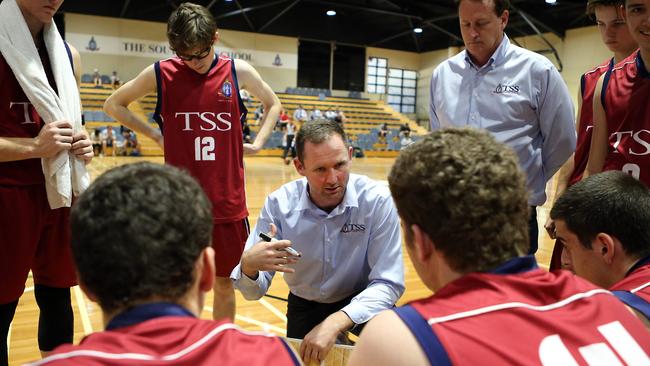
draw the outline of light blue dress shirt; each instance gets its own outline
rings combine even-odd
[[[293,248],[302,253],[302,257],[293,266],[295,273],[285,273],[284,278],[293,294],[308,300],[324,303],[332,303],[358,293],[342,310],[357,324],[364,323],[381,311],[392,307],[404,291],[404,273],[399,219],[388,189],[365,176],[350,174],[343,201],[329,213],[318,208],[310,199],[307,190],[307,180],[303,178],[286,184],[268,196],[256,225],[248,239],[245,250],[249,249],[259,241],[259,232],[268,232],[270,223],[274,223],[278,230],[275,238],[291,240]],[[260,299],[269,289],[275,272],[261,272],[256,281],[241,273],[241,263],[231,272],[231,279],[247,300]]]
[[[546,58],[538,54],[511,44],[505,33],[502,42],[486,64],[480,68],[473,64],[466,50],[440,64],[434,71],[431,79],[430,118],[432,130],[454,126],[471,126],[488,130],[499,141],[511,146],[518,156],[521,168],[527,175],[527,185],[529,192],[529,205],[540,206],[546,201],[545,184],[574,152],[576,143],[574,107],[566,85],[554,65]]]

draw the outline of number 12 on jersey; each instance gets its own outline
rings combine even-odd
[[[213,137],[207,136],[209,137],[196,137],[194,142],[195,148],[195,161],[212,161],[216,160],[215,155],[215,141]]]

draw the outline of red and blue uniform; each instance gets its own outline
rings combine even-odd
[[[248,235],[243,156],[243,135],[242,128],[247,111],[239,96],[239,90],[234,62],[230,57],[217,57],[206,74],[198,74],[177,57],[158,62],[154,65],[157,81],[158,100],[154,118],[158,123],[164,136],[164,153],[166,163],[187,170],[201,185],[212,204],[214,224],[213,245],[216,251],[217,275],[226,278],[239,261]]]
[[[603,83],[602,96],[602,103],[606,114],[608,134],[608,152],[602,171],[613,170],[622,170],[650,186],[650,102],[650,73],[646,69],[639,50],[615,66],[606,75]]]
[[[533,256],[512,259],[489,273],[470,273],[448,284],[429,298],[416,301],[395,310],[405,324],[410,328],[432,365],[532,365],[647,364],[650,360],[650,335],[640,321],[612,294],[591,284],[567,271],[548,272],[538,268]]]
[[[127,365],[147,365],[154,366],[173,365],[177,366],[220,365],[270,365],[300,365],[299,361],[286,343],[279,337],[267,333],[244,331],[228,321],[201,320],[195,317],[183,307],[169,303],[154,303],[135,307],[120,314],[110,321],[105,331],[94,333],[85,337],[78,346],[72,345],[64,345],[57,348],[46,358],[30,365],[86,365],[90,366]]]
[[[600,77],[611,69],[614,65],[614,59],[612,58],[593,69],[588,71],[581,76],[581,96],[582,100],[578,123],[577,136],[577,143],[574,155],[574,167],[569,178],[568,187],[580,181],[587,165],[593,129],[593,97]],[[556,241],[553,250],[549,266],[549,270],[561,269],[561,258],[563,245]]]
[[[41,158],[0,162],[0,304],[12,303],[21,296],[30,268],[33,273],[35,284],[61,288],[70,287],[76,284],[76,280],[70,245],[69,208],[50,209],[45,189],[45,179],[42,172]],[[25,94],[4,57],[0,56],[0,137],[15,138],[35,138],[45,124]],[[49,83],[56,91],[56,86],[46,50],[44,46],[39,52]]]
[[[610,289],[619,299],[645,316],[650,321],[650,255],[638,261],[632,268],[631,268],[623,279],[612,286]]]

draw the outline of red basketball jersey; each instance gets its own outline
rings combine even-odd
[[[216,223],[238,221],[248,216],[246,205],[243,158],[243,141],[242,126],[247,111],[239,97],[239,89],[233,60],[219,56],[206,74],[196,73],[177,58],[173,58],[161,61],[155,64],[158,89],[158,101],[154,117],[159,124],[164,135],[164,149],[165,161],[170,164],[185,169],[199,181],[213,205],[213,216]]]
[[[621,170],[650,185],[650,75],[644,65],[639,52],[636,52],[614,67],[603,82],[603,104],[606,114],[609,137],[609,147],[603,170]]]
[[[0,53],[0,136],[16,138],[32,138],[37,136],[44,123],[25,94],[4,57]],[[32,185],[45,183],[40,158],[6,162],[0,162],[0,185]],[[52,72],[47,52],[44,48],[39,53],[50,85],[56,90],[56,86]]]
[[[580,113],[580,119],[578,122],[577,141],[576,150],[574,156],[574,168],[569,179],[569,185],[573,185],[580,180],[587,164],[593,128],[593,97],[599,78],[611,68],[613,67],[613,58],[580,76],[581,78],[582,102]]]
[[[536,268],[533,257],[523,257],[507,263],[520,267],[515,271],[500,273],[472,273],[450,283],[427,299],[416,301],[410,305],[428,325],[427,332],[413,332],[427,354],[446,355],[449,363],[455,365],[549,365],[646,364],[650,361],[650,335],[640,321],[608,291],[596,287],[566,271],[552,273]],[[520,268],[527,261],[533,264],[529,270]],[[438,344],[437,351],[427,351],[427,347]]]
[[[78,346],[70,345],[60,346],[46,358],[31,365],[85,365],[89,366],[128,365],[147,365],[152,366],[173,365],[177,366],[222,365],[272,365],[295,365],[299,364],[289,347],[281,338],[268,334],[241,330],[234,324],[224,321],[219,322],[179,316],[165,316],[114,330],[95,333],[85,337]]]

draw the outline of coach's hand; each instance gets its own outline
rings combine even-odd
[[[37,157],[52,157],[64,150],[70,150],[73,142],[73,132],[71,123],[65,120],[61,120],[46,124],[43,126],[34,140],[34,152]]]
[[[242,272],[251,279],[257,279],[259,271],[271,271],[292,273],[296,270],[286,266],[297,262],[298,258],[290,255],[283,249],[291,246],[291,241],[287,240],[280,240],[271,242],[261,241],[256,243],[253,247],[242,254],[241,265]],[[271,224],[269,236],[273,237],[276,234],[277,230],[274,224]]]
[[[303,361],[306,364],[313,362],[319,363],[324,360],[336,341],[338,335],[350,329],[354,324],[345,312],[341,311],[337,311],[329,316],[322,322],[311,330],[304,338],[300,347],[300,354]]]

